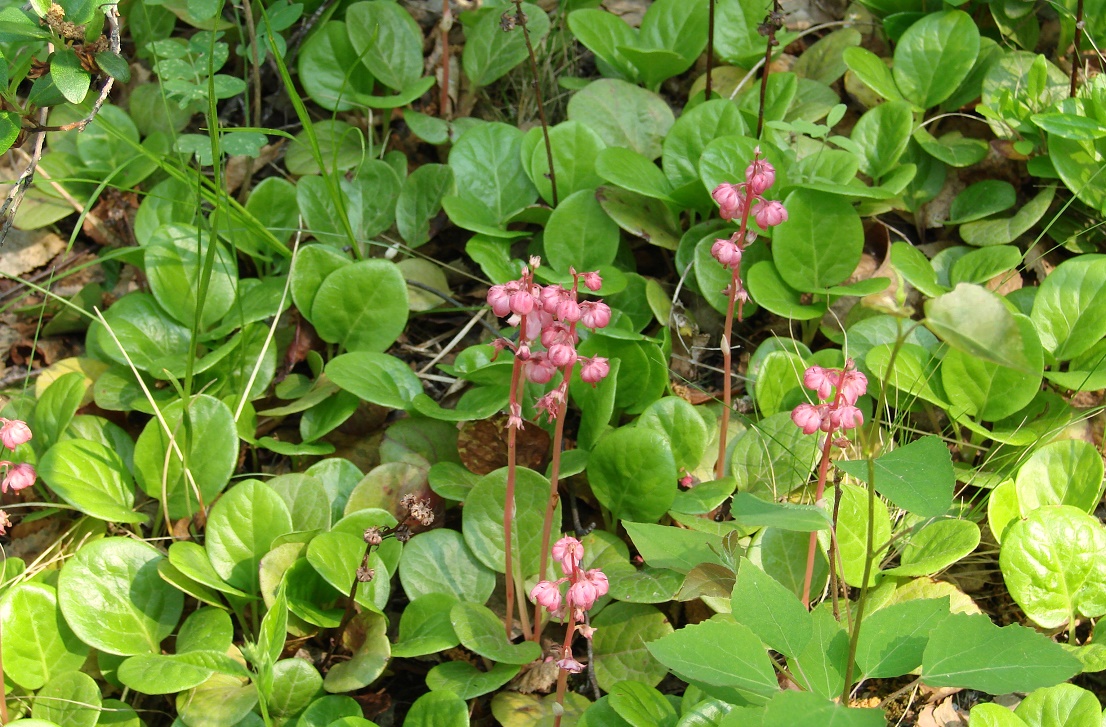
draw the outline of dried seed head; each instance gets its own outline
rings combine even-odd
[[[365,530],[363,536],[364,541],[370,546],[379,546],[383,540],[383,536],[380,528],[376,526],[372,526]]]

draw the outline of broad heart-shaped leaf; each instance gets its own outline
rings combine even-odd
[[[789,219],[775,229],[773,237],[773,257],[777,270],[786,282],[798,291],[815,293],[844,281],[852,274],[860,260],[864,239],[863,225],[858,214],[847,200],[839,196],[807,189],[798,189],[790,194],[785,203]]]
[[[168,378],[161,368],[175,368],[186,355],[189,347],[190,331],[174,319],[159,306],[152,295],[137,292],[128,294],[117,301],[104,312],[104,317],[119,341],[118,346],[102,323],[94,322],[89,329],[89,338],[95,340],[94,345],[112,360],[125,366],[127,362],[119,346],[126,351],[135,367],[161,379]]]
[[[790,657],[798,657],[814,635],[812,616],[793,593],[746,558],[741,558],[737,578],[731,597],[732,613],[736,621],[750,628],[770,648]]]
[[[720,687],[736,688],[750,701],[762,703],[779,690],[778,684],[767,653],[758,636],[746,626],[721,620],[716,618],[698,624],[686,626],[662,638],[647,644],[647,648],[658,660],[681,678]]]
[[[653,606],[615,601],[610,604],[592,619],[592,624],[597,630],[593,638],[594,661],[596,676],[601,688],[609,692],[615,684],[622,680],[633,679],[655,687],[667,673],[667,668],[657,662],[646,648],[646,644],[671,633],[673,629],[666,616]]]
[[[616,518],[649,523],[657,522],[670,508],[675,498],[677,474],[676,465],[668,439],[655,430],[632,427],[622,427],[602,437],[588,459],[587,474],[596,497]]]
[[[411,15],[395,3],[384,0],[369,0],[350,5],[346,13],[347,31],[354,50],[375,77],[390,88],[400,91],[414,84],[420,78],[423,67],[421,53],[421,31]]]
[[[417,395],[423,393],[422,385],[417,376],[401,360],[387,354],[365,351],[358,351],[341,355],[331,360],[326,367],[326,375],[338,386],[364,400],[393,409],[409,409]]]
[[[354,617],[343,634],[343,644],[352,651],[352,657],[347,661],[333,665],[324,680],[323,686],[326,691],[333,693],[354,691],[363,688],[377,679],[383,672],[390,658],[390,643],[387,636],[387,619],[382,615],[367,611]]]
[[[38,464],[38,474],[58,496],[84,513],[109,522],[146,522],[147,516],[134,512],[134,485],[130,474],[121,458],[114,450],[98,441],[67,440],[51,446]]]
[[[1082,725],[1097,725],[1103,716],[1099,702],[1094,693],[1072,684],[1059,684],[1055,686],[1038,689],[1026,696],[1015,710],[1015,715],[1029,725],[1036,727],[1058,727]]]
[[[997,694],[1005,694],[1013,691],[1028,692],[1039,687],[1053,686],[1079,673],[1082,667],[1079,661],[1045,636],[1031,629],[1016,624],[1000,628],[994,625],[986,615],[970,615],[953,613],[932,631],[923,656],[922,679],[929,686],[955,686]]]
[[[849,635],[833,616],[832,605],[824,602],[811,613],[814,629],[813,636],[801,654],[795,659],[789,659],[788,663],[802,686],[828,699],[833,699],[839,696],[844,685],[844,675],[849,658]]]
[[[1067,361],[1085,352],[1106,335],[1106,255],[1082,255],[1062,263],[1051,272],[1038,289],[1030,316],[1040,335],[1042,345],[1059,361]]]
[[[906,98],[920,108],[927,109],[935,106],[950,96],[971,71],[979,51],[980,35],[974,20],[965,12],[958,9],[929,14],[909,27],[900,39],[894,54],[893,76],[898,87]]]
[[[875,487],[878,492],[899,507],[921,517],[927,518],[944,515],[951,505],[955,480],[951,456],[948,449],[939,437],[927,436],[892,450],[875,459]],[[868,483],[869,473],[867,460],[835,461],[835,466],[857,479]]]
[[[502,468],[485,476],[474,486],[466,500],[462,513],[464,538],[472,552],[484,565],[500,573],[505,573],[503,516],[505,512],[507,468]],[[550,492],[549,480],[529,468],[519,468],[516,473],[515,492],[515,515],[512,522],[512,538],[513,564],[525,578],[537,574],[540,568],[541,552],[541,534],[545,508]],[[561,505],[559,501],[552,522],[561,522]]]
[[[486,673],[465,661],[448,661],[435,666],[427,673],[426,680],[427,686],[434,691],[448,691],[463,699],[472,699],[496,690],[514,678],[520,672],[521,666],[509,664],[494,664]]]
[[[1051,505],[1037,508],[1024,520],[1012,524],[1004,531],[1000,559],[1004,580],[1012,597],[1031,619],[1045,628],[1055,628],[1072,623],[1076,616],[1098,617],[1106,613],[1106,560],[1101,556],[1106,548],[1106,531],[1095,518],[1076,508],[1064,505]]]
[[[411,600],[404,609],[400,619],[397,642],[392,648],[392,655],[396,657],[416,657],[444,651],[459,645],[459,640],[452,627],[449,614],[457,599],[444,593],[428,593]]]
[[[593,270],[614,261],[620,238],[620,228],[604,211],[596,197],[595,189],[582,189],[565,198],[552,213],[546,226],[544,241],[546,259],[555,271],[566,272],[573,266],[580,270]]]
[[[608,146],[629,148],[651,161],[661,156],[663,139],[674,123],[674,115],[667,103],[657,94],[616,79],[600,79],[592,82],[570,99],[568,106],[569,118],[583,123],[598,133]]]
[[[68,727],[93,727],[98,724],[102,705],[102,696],[98,685],[89,675],[79,671],[69,671],[51,679],[36,695],[31,713],[32,720],[41,720],[43,725],[51,724],[64,725]]]
[[[927,301],[925,305],[926,326],[951,346],[966,353],[1009,368],[1028,373],[1035,373],[1028,358],[1020,327],[1014,316],[998,297],[981,286],[961,283],[951,292]]]
[[[211,243],[209,234],[190,225],[166,224],[157,229],[145,246],[145,267],[151,291],[161,306],[185,326],[192,326],[201,302],[198,296],[201,275]],[[238,280],[237,266],[234,256],[221,242],[217,242],[212,273],[202,305],[200,328],[204,330],[211,327],[229,311],[235,300]]]
[[[537,191],[527,176],[520,156],[522,147],[522,132],[512,126],[497,122],[478,125],[463,133],[450,150],[449,165],[453,170],[458,194],[461,199],[490,209],[493,225],[504,225],[509,217],[533,203],[537,197]]]
[[[491,610],[481,604],[469,603],[456,603],[450,611],[450,619],[454,629],[462,644],[473,652],[498,663],[513,664],[527,664],[539,658],[541,654],[540,646],[531,641],[526,641],[520,644],[513,644],[507,640],[504,632],[503,623]]]
[[[850,708],[808,692],[782,691],[773,698],[764,709],[762,727],[883,727],[886,723],[886,717],[881,709],[871,708]]]
[[[894,100],[879,105],[866,112],[857,122],[851,134],[851,138],[861,150],[860,160],[860,170],[876,181],[894,169],[909,143],[913,126],[913,112],[909,102]]]
[[[861,587],[868,552],[867,541],[869,515],[867,490],[855,485],[845,484],[840,487],[841,497],[837,534],[840,557],[842,562],[842,577],[846,583],[855,587]],[[880,571],[879,564],[886,552],[891,535],[891,525],[887,507],[880,498],[876,496],[874,504],[874,518],[869,586],[874,581]]]
[[[1103,496],[1103,462],[1094,445],[1084,440],[1064,439],[1044,445],[1036,450],[1019,469],[1016,478],[1017,501],[1022,515],[1028,515],[1043,505],[1070,505],[1092,514]]]
[[[89,647],[77,637],[60,612],[55,588],[44,583],[25,582],[9,588],[0,599],[0,637],[4,658],[5,676],[24,689],[37,690],[53,678],[65,672],[79,669],[87,657]]]
[[[811,532],[830,528],[831,522],[825,510],[814,505],[802,505],[786,502],[780,503],[767,501],[756,496],[745,492],[736,492],[731,503],[731,512],[734,522],[744,527],[770,527],[799,532]]]
[[[258,565],[277,537],[292,531],[292,522],[285,503],[277,493],[260,481],[246,480],[232,487],[212,508],[208,519],[205,546],[212,565],[217,573],[230,584],[250,594],[257,594],[259,585]]]
[[[478,561],[466,544],[462,534],[455,530],[447,529],[438,529],[416,535],[405,545],[399,568],[400,580],[409,599],[414,599],[423,595],[434,593],[447,594],[459,600],[484,604],[495,588],[495,572]]]
[[[312,304],[311,319],[320,337],[329,343],[340,343],[348,350],[381,352],[390,347],[405,329],[408,313],[407,287],[401,272],[393,262],[380,259],[366,259],[343,267],[327,276],[319,287]]]
[[[446,194],[456,194],[453,172],[451,168],[442,164],[424,164],[411,173],[404,181],[397,201],[395,213],[397,230],[410,247],[417,247],[430,240],[430,225],[441,209],[441,200]]]
[[[505,33],[502,24],[503,9],[488,8],[481,11],[478,20],[465,26],[466,39],[462,59],[462,69],[474,86],[483,87],[489,85],[503,76],[528,57],[527,45],[521,27]],[[531,45],[539,46],[551,27],[548,16],[540,7],[529,3],[524,3],[521,10],[525,14]]]
[[[449,691],[432,691],[421,696],[413,703],[403,722],[411,727],[466,727],[470,724],[468,706],[464,700]]]
[[[933,599],[917,599],[889,605],[879,609],[867,616],[862,624],[857,644],[856,661],[865,678],[879,678],[900,676],[909,673],[920,666],[930,633],[950,614],[950,601],[948,597]]]
[[[186,458],[184,463],[157,418],[150,419],[136,443],[134,459],[136,480],[139,487],[151,497],[162,501],[162,506],[167,508],[171,519],[188,517],[199,511],[201,505],[193,488],[192,479],[199,490],[203,507],[210,507],[215,498],[226,486],[237,463],[238,453],[238,438],[232,412],[224,402],[207,395],[196,395],[185,412],[184,402],[178,400],[162,409],[162,416],[173,435],[173,441]],[[187,466],[193,478],[186,477],[182,464]]]
[[[58,582],[58,599],[67,622],[77,636],[88,645],[108,653],[126,656],[144,653],[160,653],[160,642],[175,629],[183,608],[183,594],[159,577],[157,565],[165,557],[152,547],[142,542],[125,538],[106,538],[86,544],[63,566]],[[104,628],[104,614],[111,614],[112,628]]]

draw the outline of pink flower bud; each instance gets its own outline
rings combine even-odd
[[[26,423],[20,420],[11,420],[0,418],[0,442],[9,449],[13,450],[32,439],[32,431]]]
[[[510,300],[510,307],[512,311],[519,315],[527,315],[533,310],[535,301],[533,294],[526,291],[521,290],[511,295]]]
[[[551,314],[555,314],[558,306],[563,297],[568,293],[559,285],[546,285],[539,294],[543,309]]]
[[[757,224],[763,229],[780,224],[788,219],[788,214],[782,203],[778,201],[767,201],[761,200],[754,206],[753,211]]]
[[[562,597],[558,586],[556,583],[548,581],[541,581],[530,591],[530,597],[532,601],[551,612],[557,610],[561,605]]]
[[[556,372],[556,368],[544,352],[539,352],[532,355],[530,359],[525,363],[525,374],[528,380],[537,384],[545,384],[551,381]]]
[[[24,489],[33,485],[36,479],[36,473],[34,468],[30,464],[24,463],[17,464],[13,466],[10,462],[5,462],[0,465],[6,465],[10,468],[0,484],[0,492],[17,491]]]
[[[557,307],[556,314],[557,318],[567,323],[574,323],[580,320],[581,311],[578,303],[570,296],[564,296],[561,300]]]
[[[571,345],[563,343],[556,343],[548,349],[548,358],[551,363],[558,368],[564,368],[575,362],[577,358],[576,352]]]
[[[558,321],[552,321],[542,329],[540,338],[543,345],[548,349],[553,345],[559,343],[576,343],[570,335],[570,329],[564,324]]]
[[[775,181],[775,169],[767,160],[755,159],[753,163],[749,165],[746,170],[746,181],[754,194],[759,195],[763,195],[767,189],[773,185]]]
[[[544,328],[552,322],[552,317],[544,311],[535,310],[525,318],[525,326],[522,332],[522,337],[526,340],[538,340]]]
[[[601,277],[597,271],[593,272],[586,272],[581,275],[581,277],[586,287],[593,292],[598,291],[602,285],[602,281]]]
[[[740,266],[742,255],[742,251],[733,241],[726,239],[716,239],[715,243],[712,245],[711,254],[718,262],[727,267],[734,269]]]
[[[807,435],[813,434],[818,431],[822,424],[823,416],[817,407],[807,403],[804,403],[797,406],[792,412],[791,417],[793,422]]]
[[[864,420],[863,413],[856,407],[851,405],[847,405],[831,412],[830,417],[831,424],[834,429],[852,429],[862,425]]]
[[[811,366],[804,374],[804,386],[817,392],[819,399],[825,400],[830,398],[833,388],[836,384],[838,379],[839,370],[831,369],[827,369],[817,366]]]
[[[866,377],[863,373],[856,371],[846,371],[844,375],[844,381],[841,387],[842,398],[850,405],[854,405],[858,399],[866,393],[868,383]]]
[[[504,317],[510,314],[511,310],[510,305],[511,296],[503,285],[493,285],[489,290],[487,296],[487,300],[492,309],[494,314],[498,317]]]
[[[609,583],[606,575],[599,569],[590,569],[585,573],[585,577],[592,585],[595,589],[598,597],[606,595],[609,589]]]
[[[727,183],[722,183],[715,188],[712,193],[712,197],[720,205],[720,215],[723,219],[728,221],[740,216],[744,206],[745,200],[741,191],[737,186]]]
[[[580,305],[581,311],[581,322],[589,329],[593,330],[606,327],[609,323],[611,318],[611,310],[604,302],[586,301]]]
[[[582,579],[573,583],[569,588],[567,596],[568,601],[572,608],[585,611],[590,609],[598,598],[598,594],[595,586],[590,580]]]
[[[561,563],[563,572],[568,575],[574,572],[579,566],[584,554],[583,546],[581,542],[575,538],[570,536],[565,536],[558,540],[552,547],[552,555],[554,559]]]
[[[597,356],[590,359],[580,359],[583,363],[580,374],[582,381],[595,385],[609,374],[610,368],[607,358]]]

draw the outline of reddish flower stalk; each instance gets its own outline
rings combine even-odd
[[[820,403],[816,405],[807,403],[801,404],[794,409],[791,416],[792,420],[806,435],[822,431],[826,434],[822,449],[814,502],[819,502],[823,498],[830,460],[831,448],[835,445],[841,447],[849,445],[844,433],[863,424],[863,413],[855,406],[857,399],[866,392],[867,380],[864,374],[855,370],[854,363],[850,358],[842,369],[828,369],[816,366],[809,367],[804,375],[804,386],[817,392]],[[812,532],[809,543],[802,598],[803,607],[809,606],[814,563],[817,545],[817,534]]]
[[[763,230],[787,221],[787,212],[781,202],[765,200],[762,196],[775,181],[775,170],[771,164],[760,158],[760,150],[757,146],[753,161],[746,170],[746,181],[738,184],[722,183],[712,191],[712,197],[720,206],[720,217],[729,222],[740,215],[740,230],[728,239],[717,239],[711,249],[712,255],[718,262],[731,270],[731,283],[726,289],[728,304],[721,345],[724,360],[723,405],[720,427],[719,452],[714,474],[718,480],[724,476],[727,438],[732,401],[731,373],[732,365],[731,340],[735,309],[738,321],[743,320],[743,305],[749,299],[740,279],[740,268],[744,249],[757,239],[756,231],[748,229],[750,213]]]

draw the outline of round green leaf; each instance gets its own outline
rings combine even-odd
[[[977,220],[1002,212],[1014,206],[1016,202],[1016,192],[1011,184],[1005,180],[987,179],[970,185],[957,195],[953,201],[949,211],[950,217],[946,224],[960,224]]]
[[[37,469],[38,474],[58,496],[84,513],[109,522],[146,522],[146,516],[133,511],[134,501],[134,487],[130,473],[116,451],[99,442],[72,439],[59,442],[50,448],[42,458]]]
[[[583,189],[562,200],[550,217],[545,230],[544,243],[547,262],[557,271],[566,272],[571,267],[581,270],[593,270],[614,261],[620,238],[620,228],[604,211],[596,197],[595,189]]]
[[[310,704],[314,696],[322,690],[323,678],[311,662],[298,658],[287,658],[276,662],[273,668],[273,687],[267,707],[270,715],[277,719],[291,719]]]
[[[537,191],[527,176],[521,160],[522,132],[515,127],[500,123],[486,123],[474,127],[463,133],[450,150],[449,165],[453,170],[459,198],[491,210],[491,225],[504,225],[509,217],[531,204],[537,197]]]
[[[541,648],[535,643],[529,640],[516,645],[507,640],[503,623],[491,610],[481,604],[471,603],[457,603],[451,609],[450,618],[455,632],[464,646],[479,655],[498,663],[507,664],[527,664],[541,657]]]
[[[457,599],[444,593],[428,593],[411,600],[400,617],[398,642],[391,648],[394,657],[416,657],[445,651],[459,645],[459,640],[450,622],[450,611]]]
[[[145,267],[151,290],[160,305],[185,326],[191,327],[201,302],[198,297],[201,275],[211,241],[208,233],[190,225],[178,224],[167,224],[157,228],[145,246]],[[215,260],[207,290],[202,302],[201,331],[209,328],[226,315],[234,303],[237,291],[238,277],[237,265],[234,257],[221,242],[216,242]]]
[[[390,355],[367,351],[359,351],[338,356],[326,365],[326,375],[338,386],[364,400],[393,409],[410,409],[416,396],[423,393],[422,384],[418,378],[404,362]]]
[[[417,727],[468,727],[469,723],[468,706],[465,701],[449,691],[431,691],[418,698],[411,707],[404,721],[404,726]]]
[[[143,542],[125,538],[107,538],[86,544],[63,566],[58,582],[58,599],[68,624],[82,641],[104,652],[125,656],[146,653],[160,653],[160,642],[174,630],[183,608],[183,594],[160,578],[157,568],[164,555]],[[111,614],[111,629],[104,628],[104,614]]]
[[[525,39],[521,27],[505,32],[502,23],[502,10],[488,8],[479,15],[479,19],[465,27],[466,40],[462,57],[462,69],[473,85],[479,87],[487,86],[505,75],[529,56]],[[549,31],[550,26],[549,17],[543,9],[530,3],[523,3],[521,10],[525,15],[531,44],[538,46]]]
[[[739,491],[759,495],[772,500],[782,497],[792,490],[805,485],[813,469],[818,448],[816,439],[806,435],[791,421],[789,412],[780,412],[762,420],[743,434],[733,446],[731,457],[731,468]]]
[[[324,680],[324,689],[330,693],[356,691],[375,681],[382,674],[390,656],[390,643],[387,637],[387,620],[384,616],[370,612],[364,612],[354,617],[343,636],[344,645],[352,650],[352,656],[349,660],[332,666]]]
[[[158,378],[167,378],[162,368],[176,368],[187,354],[189,346],[190,330],[175,320],[158,305],[153,296],[143,293],[131,293],[118,300],[104,312],[104,317],[119,342],[118,346],[102,323],[94,322],[89,328],[89,337],[94,338],[98,349],[115,362],[127,366],[127,361],[119,347],[126,351],[134,366]]]
[[[456,194],[453,171],[448,165],[430,163],[422,165],[413,171],[404,181],[398,198],[395,212],[397,230],[410,247],[417,247],[429,241],[431,232],[431,222],[441,210],[441,199],[448,194]]]
[[[851,138],[860,148],[860,170],[874,180],[878,180],[896,167],[910,140],[914,122],[911,106],[906,101],[892,100],[874,107],[865,113],[857,122],[851,134]]]
[[[781,277],[794,288],[802,292],[819,292],[825,288],[841,283],[852,274],[860,260],[864,242],[863,226],[857,212],[844,197],[807,189],[798,189],[790,194],[785,203],[788,213],[788,220],[776,228],[773,237],[773,259]]]
[[[66,47],[62,47],[54,53],[50,60],[50,74],[56,87],[70,103],[78,104],[82,102],[91,84],[91,74],[82,67],[81,61],[74,51]]]
[[[549,129],[549,138],[553,153],[553,164],[556,175],[558,198],[562,201],[578,191],[597,188],[604,181],[595,171],[596,158],[605,145],[600,135],[584,124],[577,121],[565,121]],[[548,176],[550,163],[544,143],[534,147],[529,163],[530,176],[543,199],[552,205],[552,185]]]
[[[651,428],[664,434],[668,438],[677,468],[690,472],[698,466],[705,452],[710,439],[706,424],[696,408],[680,397],[669,396],[658,400],[645,409],[637,420],[636,426]]]
[[[89,648],[77,637],[60,614],[56,590],[45,583],[25,582],[6,591],[0,602],[0,623],[5,676],[24,689],[37,690],[50,680],[66,672],[79,669],[87,657]]]
[[[513,664],[497,663],[485,672],[464,661],[448,661],[433,667],[426,676],[427,685],[431,690],[451,692],[463,699],[473,699],[493,691],[504,685],[517,675],[521,667]]]
[[[668,510],[674,501],[678,476],[675,460],[668,439],[656,430],[633,427],[622,427],[601,438],[589,457],[587,473],[595,496],[616,518],[649,523],[657,522]]]
[[[359,56],[348,36],[346,22],[329,21],[310,34],[302,45],[298,58],[298,77],[307,95],[326,110],[342,112],[353,108],[359,99],[372,94],[374,78],[359,61]]]
[[[422,35],[418,25],[409,13],[397,4],[392,2],[374,0],[369,2],[358,2],[351,5],[346,14],[347,30],[350,42],[356,54],[376,78],[393,90],[400,91],[412,85],[421,77],[423,68],[422,49]]]
[[[743,119],[735,104],[725,99],[712,99],[682,113],[664,139],[662,161],[663,170],[674,188],[679,188],[699,181],[699,161],[708,145],[713,139],[724,136],[745,134],[747,129]]]
[[[68,671],[54,678],[41,689],[36,696],[31,714],[33,719],[67,727],[93,727],[97,725],[101,714],[102,698],[100,689],[91,676],[79,671]]]
[[[507,468],[502,468],[483,477],[472,489],[462,510],[463,532],[465,541],[478,560],[488,567],[500,573],[505,572],[503,516],[505,512]],[[515,492],[515,515],[512,522],[512,539],[513,561],[524,577],[536,575],[540,569],[541,549],[541,536],[545,509],[550,493],[550,483],[545,477],[527,468],[519,468],[516,473]],[[553,518],[554,523],[561,523],[561,505],[558,501]]]
[[[1036,450],[1017,472],[1015,483],[1020,511],[1026,515],[1045,505],[1069,505],[1092,514],[1101,500],[1105,484],[1103,480],[1104,467],[1102,459],[1094,445],[1084,440],[1065,439],[1046,444]]]
[[[594,663],[597,679],[603,691],[610,691],[617,682],[624,680],[635,680],[655,687],[667,673],[667,668],[655,660],[645,645],[672,632],[672,627],[663,613],[651,605],[613,602],[592,619],[591,625],[597,629],[593,639]]]
[[[1031,317],[1040,335],[1042,345],[1060,361],[1069,360],[1086,351],[1106,335],[1106,255],[1083,255],[1064,262],[1055,268],[1041,284],[1034,299]]]
[[[495,573],[480,562],[469,549],[461,533],[450,529],[437,529],[417,535],[404,547],[399,569],[400,579],[406,594],[410,600],[429,593],[444,593],[463,601],[469,601],[484,604],[495,588]]]
[[[892,72],[897,86],[904,97],[922,109],[929,109],[950,97],[972,69],[979,51],[980,41],[979,30],[971,16],[959,9],[928,14],[909,27],[900,39],[895,51]]]
[[[258,593],[259,579],[258,565],[277,537],[292,531],[292,522],[285,503],[277,493],[263,483],[256,480],[247,480],[237,484],[222,496],[212,508],[207,523],[206,551],[216,572],[231,585],[250,594]]]
[[[661,156],[663,139],[674,123],[674,114],[666,102],[657,94],[621,80],[608,78],[593,81],[571,98],[568,105],[568,119],[579,121],[598,133],[607,146],[629,148],[651,161]]]
[[[407,288],[402,275],[394,263],[386,260],[372,259],[349,264],[328,275],[319,287],[313,301],[311,318],[320,337],[325,341],[342,344],[345,348],[355,351],[383,351],[390,347],[405,329],[408,313]]]
[[[1072,684],[1058,684],[1054,686],[1038,689],[1027,695],[1017,707],[1014,714],[1026,724],[1041,727],[1060,727],[1082,725],[1096,725],[1103,716],[1099,701],[1092,692]]]

